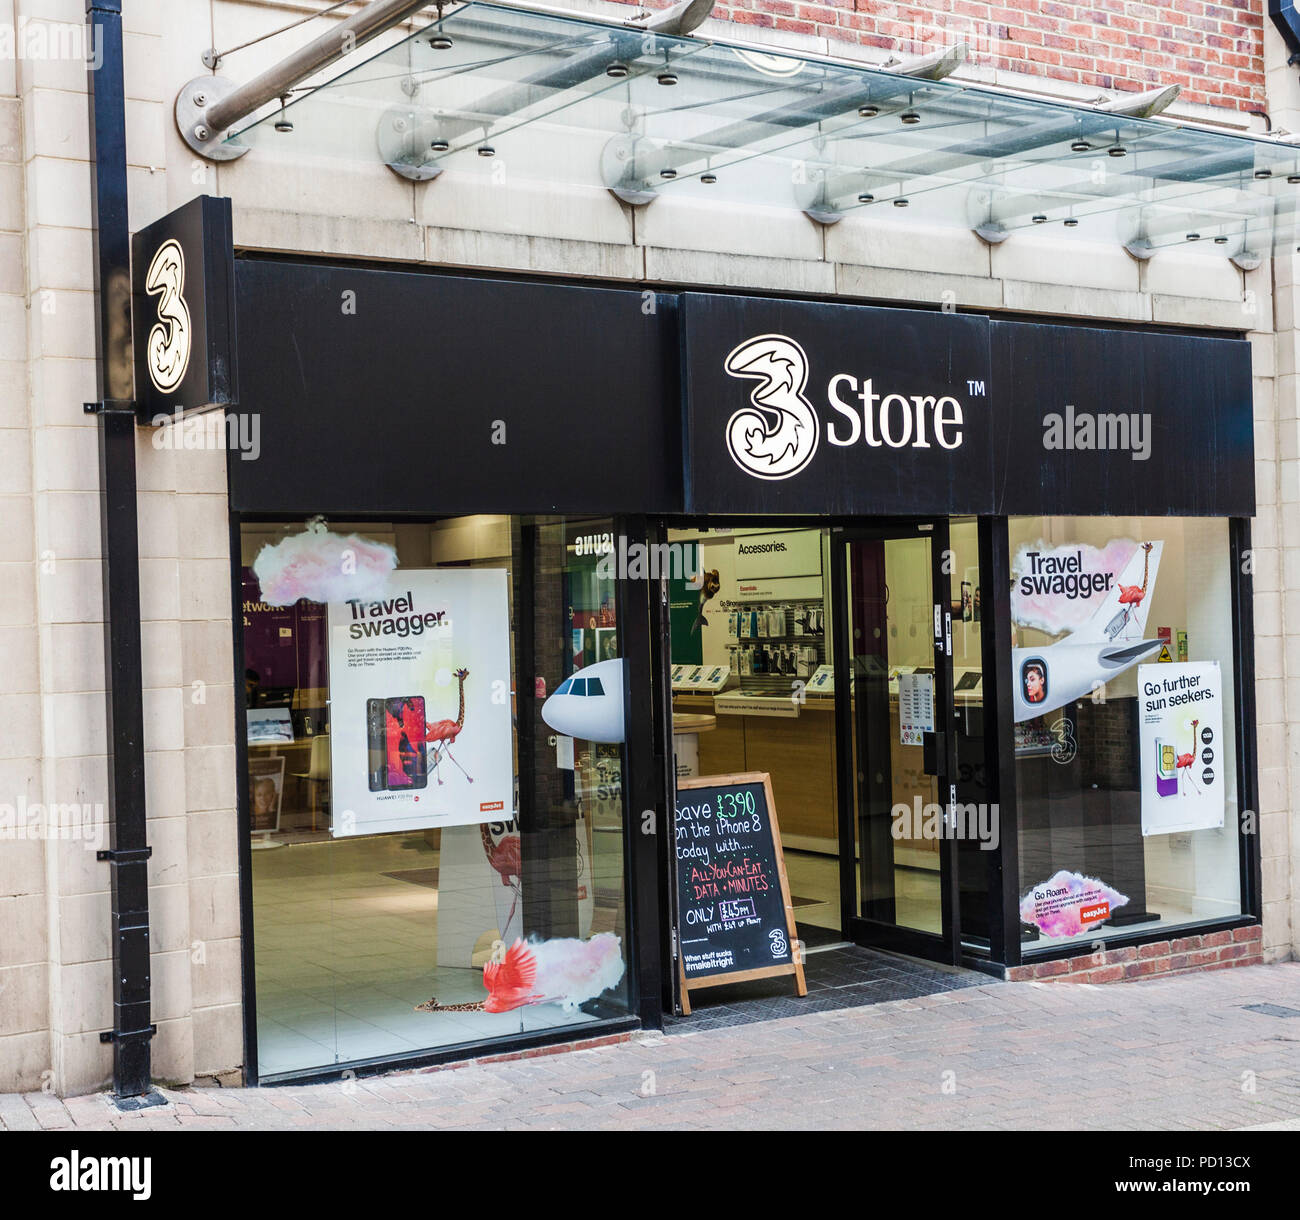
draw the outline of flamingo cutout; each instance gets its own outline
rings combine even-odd
[[[464,727],[465,711],[464,683],[469,673],[468,669],[462,668],[454,672],[459,684],[459,708],[456,720],[445,719],[432,723],[427,728],[425,738],[426,742],[434,743],[431,768],[440,786],[444,783],[440,773],[441,758],[444,752],[464,775],[469,783],[474,783],[473,779],[451,754],[450,747]]]
[[[503,932],[509,928],[520,896],[522,869],[520,849],[520,838],[518,834],[506,834],[499,842],[494,843],[486,823],[480,825],[481,836],[485,853],[490,866],[500,875],[503,885],[513,890],[512,901]]]
[[[1125,608],[1123,612],[1123,626],[1127,626],[1132,615],[1141,604],[1146,595],[1148,587],[1149,565],[1149,556],[1153,546],[1152,542],[1147,542],[1142,545],[1145,553],[1143,579],[1141,586],[1135,585],[1121,585],[1118,599],[1118,603]]]
[[[530,1004],[540,1002],[544,997],[533,990],[536,982],[537,964],[533,954],[520,939],[516,939],[500,961],[490,960],[484,965],[484,984],[489,993],[484,1001],[453,1005],[439,1005],[435,996],[415,1007],[416,1011],[437,1012],[469,1012],[484,1011],[492,1013],[506,1012]]]
[[[1199,721],[1195,719],[1191,721],[1192,729],[1193,751],[1188,753],[1179,754],[1176,759],[1176,771],[1185,772],[1185,777],[1192,786],[1195,791],[1199,793],[1199,788],[1192,776],[1191,768],[1195,764],[1196,758],[1195,752],[1196,732]]]

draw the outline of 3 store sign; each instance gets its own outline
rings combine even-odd
[[[786,335],[764,334],[747,340],[733,348],[724,361],[725,372],[733,378],[755,380],[748,405],[734,412],[725,424],[726,443],[733,462],[748,474],[764,480],[786,479],[807,467],[819,449],[820,431],[819,415],[806,394],[810,363],[801,344]],[[835,416],[826,420],[825,435],[828,444],[845,448],[862,442],[873,448],[904,449],[958,449],[963,443],[964,407],[956,397],[877,391],[871,378],[840,372],[828,378],[825,397]]]

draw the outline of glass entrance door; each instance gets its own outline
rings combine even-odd
[[[952,819],[957,773],[953,717],[951,561],[947,520],[837,531],[833,556],[835,644],[843,928],[855,941],[956,963],[960,961],[959,911],[954,899],[956,863],[946,828]]]

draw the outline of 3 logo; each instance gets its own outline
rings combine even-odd
[[[801,346],[785,336],[770,334],[744,341],[729,353],[723,365],[727,374],[760,382],[750,393],[750,405],[734,412],[726,424],[726,441],[731,457],[741,469],[754,476],[770,480],[785,479],[801,471],[812,459],[818,447],[818,420],[813,407],[804,395],[808,373],[808,360]]]
[[[145,288],[150,297],[158,296],[157,309],[158,320],[151,329],[147,341],[147,361],[150,379],[157,390],[165,393],[174,390],[184,378],[189,362],[192,341],[191,318],[184,298],[185,276],[185,259],[183,251],[177,239],[169,239],[159,247],[150,263],[145,279]]]
[[[752,338],[734,347],[723,362],[726,374],[759,382],[750,395],[749,405],[731,414],[725,426],[726,443],[732,460],[749,475],[766,480],[786,479],[805,469],[817,453],[821,423],[805,392],[809,373],[809,361],[801,345],[785,335],[769,334]],[[839,449],[865,445],[870,449],[897,450],[959,449],[963,442],[965,419],[963,404],[951,394],[921,394],[876,388],[875,379],[837,371],[826,383],[826,402],[831,412],[826,425],[826,444]]]

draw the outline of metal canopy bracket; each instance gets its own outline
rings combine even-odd
[[[191,81],[177,95],[175,110],[179,133],[191,149],[210,160],[230,160],[242,155],[246,149],[222,144],[231,128],[265,104],[287,95],[294,87],[319,70],[351,53],[354,49],[424,8],[429,0],[376,0],[241,87],[219,77],[201,77]]]
[[[1139,262],[1149,261],[1157,252],[1157,248],[1146,238],[1139,237],[1125,243],[1123,247],[1126,253]]]
[[[225,132],[213,130],[206,117],[208,108],[233,94],[237,87],[235,82],[221,76],[208,75],[195,78],[182,87],[177,96],[175,104],[175,120],[179,133],[191,149],[208,160],[217,161],[228,161],[236,159],[249,151],[248,146],[224,143]]]

